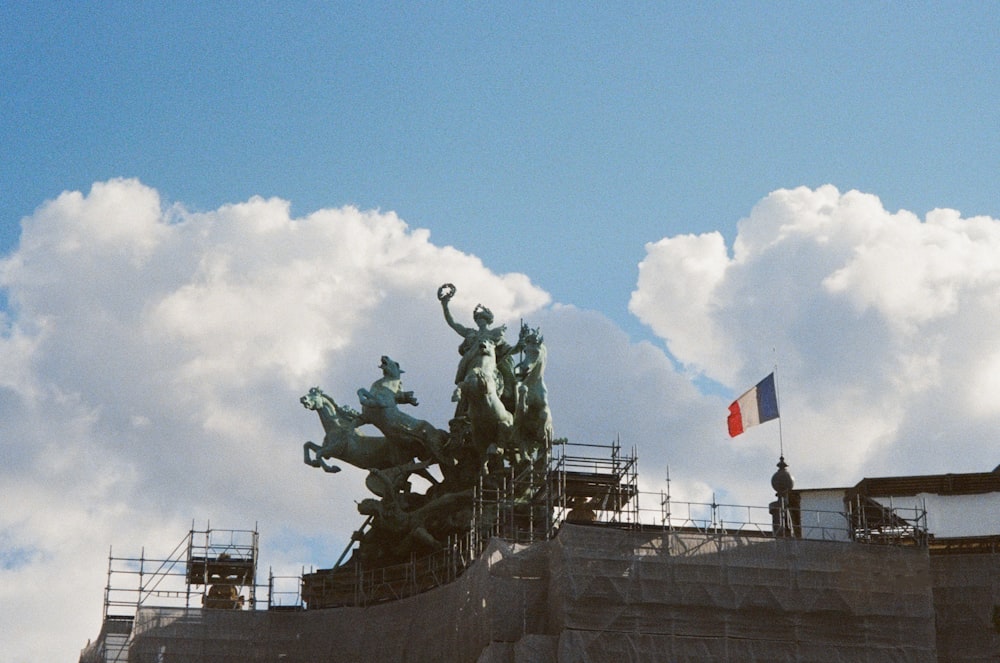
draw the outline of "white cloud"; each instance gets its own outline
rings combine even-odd
[[[632,295],[629,308],[666,340],[670,350],[676,357],[698,357],[696,364],[710,366],[735,366],[739,361],[726,342],[726,336],[711,313],[721,303],[716,299],[717,288],[724,282],[729,264],[723,237],[718,233],[709,233],[700,236],[688,235],[666,238],[646,246],[647,258],[640,263],[637,288]],[[663,272],[669,272],[671,278],[662,278]]]
[[[377,378],[379,355],[389,354],[405,368],[404,381],[421,399],[414,414],[446,429],[459,337],[445,324],[435,294],[444,281],[459,286],[451,310],[468,325],[477,302],[489,306],[514,338],[520,319],[541,328],[549,348],[548,385],[557,435],[575,442],[637,447],[642,489],[660,491],[670,470],[672,499],[767,504],[777,451],[777,427],[769,423],[730,441],[723,426],[728,397],[699,393],[686,374],[693,369],[738,391],[761,379],[778,357],[786,454],[800,485],[852,484],[862,474],[983,470],[1000,414],[987,392],[995,391],[997,222],[935,210],[923,223],[908,213],[888,214],[875,197],[828,187],[774,192],[741,221],[731,257],[720,233],[666,238],[649,246],[630,308],[664,338],[680,368],[651,343],[634,343],[602,314],[555,303],[523,274],[492,274],[477,257],[433,244],[428,231],[410,228],[394,214],[340,207],[291,219],[287,201],[257,198],[199,214],[163,205],[157,192],[132,179],[97,183],[88,194],[64,193],[24,221],[19,248],[0,263],[0,282],[11,305],[0,336],[0,483],[5,502],[0,514],[0,616],[5,644],[0,660],[66,660],[98,632],[108,551],[170,551],[192,524],[241,528],[260,523],[263,561],[279,573],[332,564],[361,520],[354,503],[366,495],[361,469],[330,475],[302,464],[302,443],[323,435],[317,416],[299,406],[298,398],[315,384],[346,404],[356,405],[356,390]],[[892,251],[905,245],[910,261]]]
[[[912,214],[902,212],[892,216],[884,214],[865,242],[854,247],[852,257],[823,282],[832,293],[844,294],[859,311],[874,308],[891,324],[899,327],[901,332],[919,333],[932,320],[959,317],[960,299],[967,298],[992,303],[996,301],[1000,276],[1000,228],[994,220],[983,218],[962,220],[954,210],[934,210],[923,223]]]
[[[996,347],[1000,341],[1000,221],[983,217],[963,219],[954,210],[934,210],[924,221],[908,211],[888,212],[875,196],[826,187],[776,191],[755,206],[748,218],[740,221],[731,259],[718,233],[664,239],[648,247],[630,309],[663,337],[678,361],[739,392],[755,383],[777,364],[782,411],[781,430],[791,462],[808,457],[809,465],[797,464],[813,486],[855,482],[862,475],[990,470],[996,463],[992,433],[1000,422],[995,396]]]
[[[6,641],[1,658],[44,660],[70,659],[98,630],[109,545],[128,555],[140,550],[169,552],[192,524],[242,528],[260,523],[264,563],[289,572],[332,564],[361,521],[354,504],[366,495],[361,469],[329,476],[302,463],[302,443],[323,436],[318,418],[297,402],[309,387],[319,385],[340,401],[357,406],[355,391],[379,377],[378,358],[387,353],[403,365],[406,387],[417,392],[421,405],[413,413],[446,429],[460,338],[445,324],[435,292],[444,281],[459,286],[451,310],[466,325],[477,302],[489,306],[515,337],[520,319],[542,328],[550,348],[549,380],[558,435],[607,445],[620,434],[625,445],[645,447],[659,468],[706,410],[692,386],[675,374],[663,353],[649,344],[635,345],[601,315],[556,305],[523,274],[493,275],[478,258],[432,243],[428,231],[410,228],[394,214],[340,208],[291,219],[287,201],[257,198],[204,213],[188,213],[181,205],[162,209],[158,192],[130,179],[95,184],[89,194],[64,193],[25,220],[19,248],[0,264],[0,283],[13,305],[0,341],[0,413],[4,422],[0,553],[3,593],[0,623],[25,636]]]

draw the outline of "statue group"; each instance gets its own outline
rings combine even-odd
[[[323,443],[305,442],[304,463],[334,474],[341,468],[327,461],[336,459],[368,471],[366,486],[375,496],[361,500],[357,510],[368,519],[355,535],[358,544],[356,560],[367,567],[407,560],[412,553],[430,552],[442,548],[450,538],[466,534],[472,525],[475,490],[498,490],[513,477],[544,472],[548,450],[553,442],[553,427],[544,380],[546,349],[540,331],[522,324],[516,344],[507,343],[505,325],[494,326],[493,312],[479,304],[473,311],[474,328],[456,322],[449,306],[457,288],[445,283],[437,292],[446,323],[462,337],[452,399],[457,407],[446,431],[401,410],[401,406],[418,406],[414,392],[403,390],[401,365],[386,355],[380,358],[381,376],[367,388],[357,389],[360,411],[338,403],[316,386],[299,400],[304,407],[318,413],[325,432]],[[423,493],[413,489],[410,476],[421,476],[429,485]],[[366,435],[357,430],[370,423],[382,435]]]

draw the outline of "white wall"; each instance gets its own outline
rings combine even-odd
[[[802,538],[844,541],[850,540],[848,523],[846,517],[842,514],[845,510],[844,500],[846,489],[840,489],[828,489],[800,491],[802,515],[801,513]]]
[[[981,536],[1000,533],[1000,492],[972,495],[939,495],[925,493],[910,497],[876,498],[879,503],[897,508],[910,508],[919,507],[924,503],[927,511],[927,524],[929,532],[937,537]]]

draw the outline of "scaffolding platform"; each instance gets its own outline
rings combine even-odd
[[[616,441],[610,445],[578,444],[566,444],[555,448],[549,474],[549,480],[556,524],[563,521],[578,522],[638,523],[638,502],[637,459],[635,449],[627,453],[623,452],[620,442]]]
[[[623,483],[623,477],[619,474],[594,472],[566,471],[564,472],[553,472],[550,476],[551,481],[560,486],[560,496],[569,504],[579,500],[586,500],[595,510],[610,511],[621,511],[636,496],[638,491],[634,485]]]
[[[256,570],[256,563],[254,559],[231,559],[224,554],[219,557],[191,557],[188,561],[186,575],[187,582],[192,585],[203,585],[224,582],[240,585],[249,585],[253,583]]]

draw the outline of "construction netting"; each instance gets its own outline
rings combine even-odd
[[[642,532],[575,527],[565,529],[553,543],[550,600],[553,631],[559,634],[558,661],[814,661],[837,662],[878,661],[936,661],[931,581],[926,551],[882,546],[682,532]]]
[[[474,663],[526,663],[648,661],[936,661],[935,618],[929,557],[924,549],[705,533],[653,532],[564,524],[556,538],[524,547],[493,540],[479,559],[452,583],[409,598],[369,606],[297,611],[267,611],[141,608],[136,617],[128,660],[135,663],[192,663],[196,661],[369,661],[373,662],[456,661]]]
[[[128,660],[134,663],[173,663],[259,661],[364,661],[394,663],[406,661],[476,661],[492,641],[517,641],[529,626],[534,629],[546,622],[547,560],[544,543],[524,549],[494,540],[477,562],[454,582],[413,597],[368,606],[299,611],[277,610],[266,611],[142,608],[137,613]]]
[[[961,661],[965,663],[994,663],[1000,660],[1000,551],[995,548],[992,552],[975,554],[944,554],[931,556],[931,567],[933,575],[938,655],[940,661]]]

